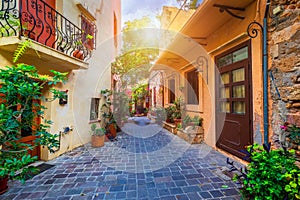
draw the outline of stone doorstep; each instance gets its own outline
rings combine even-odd
[[[196,130],[187,130],[179,129],[177,130],[177,134],[178,136],[186,141],[191,144],[200,144],[204,139],[204,129],[202,127],[198,126],[195,127]]]
[[[176,135],[177,134],[177,130],[176,125],[163,121],[163,128],[167,129],[167,130]]]

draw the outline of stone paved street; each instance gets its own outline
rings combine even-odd
[[[220,168],[226,165],[226,157],[208,146],[204,144],[196,145],[190,145],[183,140],[154,124],[143,126],[127,123],[118,137],[118,141],[111,142],[107,142],[104,147],[98,148],[91,148],[89,144],[78,148],[47,163],[56,165],[51,168],[27,181],[25,185],[23,185],[17,181],[10,183],[10,188],[8,192],[0,196],[0,199],[43,199],[47,200],[80,199],[153,199],[174,200],[178,199],[182,200],[189,199],[193,200],[200,199],[240,199],[236,184],[220,175]]]

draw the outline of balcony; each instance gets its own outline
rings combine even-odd
[[[50,68],[62,72],[67,72],[76,69],[87,69],[88,65],[86,61],[90,58],[92,50],[95,48],[95,32],[96,28],[92,22],[82,16],[81,19],[81,29],[44,1],[42,0],[0,0],[0,50],[1,54],[6,60],[11,61],[12,59],[12,54],[20,43],[26,40],[30,40],[31,45],[19,62],[23,62],[32,65],[36,66],[40,73],[47,74]]]

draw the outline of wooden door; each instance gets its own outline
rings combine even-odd
[[[36,138],[36,137],[34,134],[41,122],[41,121],[40,117],[34,116],[33,119],[33,123],[32,127],[25,128],[21,130],[21,134],[22,138],[21,138],[20,142],[28,144],[30,144],[33,146],[34,146],[34,142]],[[28,150],[29,154],[32,156],[38,156],[36,157],[40,158],[40,146],[37,146],[32,149],[33,150]],[[32,103],[32,109],[34,112],[38,112],[37,111],[34,105],[35,103],[39,104],[41,103],[40,100],[33,100]],[[27,116],[21,116],[25,118]]]
[[[244,155],[241,151],[248,145],[252,144],[253,140],[252,125],[252,104],[251,85],[252,81],[251,76],[251,65],[250,42],[246,42],[236,47],[217,57],[216,61],[220,75],[217,79],[216,90],[217,91],[216,98],[217,96],[216,102],[217,130],[220,130],[220,134],[217,143],[218,147],[239,157],[244,157]],[[224,120],[224,125],[222,121],[222,120]]]
[[[169,99],[169,103],[174,103],[175,101],[175,79],[169,79],[168,82],[168,86],[169,86],[168,91],[169,95],[168,93]]]

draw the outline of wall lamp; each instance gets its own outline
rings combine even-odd
[[[65,93],[63,95],[65,96],[61,98],[59,98],[59,103],[60,105],[64,105],[68,103],[68,93],[67,95],[68,91],[69,90],[63,91],[61,92]]]
[[[205,73],[206,74],[205,79],[207,86],[208,84],[208,60],[207,58],[203,56],[199,56],[196,61],[196,64],[197,72]],[[204,67],[206,68],[204,71]]]

